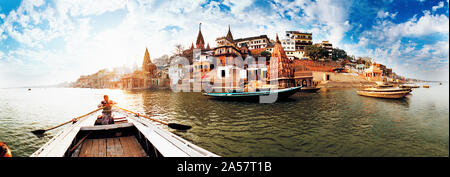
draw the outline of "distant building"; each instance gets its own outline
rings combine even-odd
[[[217,48],[218,47],[219,47],[227,45],[235,45],[232,34],[231,33],[230,27],[229,25],[228,31],[226,36],[220,37],[216,39]]]
[[[383,71],[379,68],[379,64],[375,63],[373,63],[371,67],[365,70],[365,76],[366,80],[371,81],[383,81],[382,72]]]
[[[156,65],[152,63],[147,47],[144,56],[141,70],[136,70],[132,73],[123,75],[120,79],[120,84],[122,89],[155,89],[169,86],[170,82],[168,75],[157,69]]]
[[[267,35],[262,35],[258,36],[245,38],[235,39],[234,42],[238,47],[240,47],[244,46],[244,43],[248,48],[249,50],[266,48],[267,46],[270,42],[269,37],[268,39]]]
[[[288,58],[289,59],[293,60],[294,59],[306,59],[309,58],[303,54],[305,54],[304,50],[306,46],[312,45],[312,33],[307,33],[296,31],[286,31],[286,34],[285,38],[280,40],[282,46]],[[269,47],[268,49],[267,47],[267,51],[272,53],[273,49]]]
[[[300,57],[296,55],[297,53],[295,47],[295,40],[290,38],[285,38],[287,39],[281,39],[280,41],[283,48],[288,58],[292,60],[296,58],[300,59],[298,58]]]
[[[286,37],[291,39],[295,40],[295,49],[298,50],[304,50],[306,46],[309,46],[313,44],[312,41],[312,33],[308,33],[296,31],[286,31]]]

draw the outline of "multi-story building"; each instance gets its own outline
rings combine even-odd
[[[296,31],[286,31],[286,37],[291,39],[295,40],[295,49],[298,50],[304,50],[306,46],[312,45],[313,44],[312,39],[312,33],[308,33]]]
[[[281,40],[280,41],[283,48],[285,52],[287,57],[292,60],[295,59],[307,59],[308,57],[304,55],[304,50],[306,46],[312,45],[312,33],[306,33],[295,31],[286,31],[286,38]],[[273,51],[273,47],[269,46],[266,51],[270,52],[271,54]],[[271,42],[274,43],[276,42]]]
[[[245,38],[235,39],[234,42],[238,47],[242,47],[245,43],[246,44],[249,50],[257,49],[266,48],[270,41],[267,35],[259,35],[261,36],[257,36]]]

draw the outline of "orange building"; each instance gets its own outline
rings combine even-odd
[[[268,69],[268,75],[267,73],[268,80],[269,82],[278,81],[278,86],[281,88],[287,88],[295,86],[294,81],[294,72],[293,61],[288,59],[281,44],[277,33],[276,37],[276,41],[273,50]],[[277,72],[277,76],[272,76],[273,72]]]

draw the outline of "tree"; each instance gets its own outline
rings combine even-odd
[[[169,64],[169,56],[166,54],[158,58],[153,59],[153,63],[157,66],[162,67],[168,66]]]
[[[316,61],[321,58],[326,58],[328,55],[328,51],[325,49],[324,48],[313,45],[311,45],[306,47],[305,48],[305,55],[309,56],[313,61]]]
[[[176,44],[175,46],[175,50],[174,55],[178,55],[179,56],[183,54],[184,48],[181,44]]]
[[[270,52],[266,51],[262,51],[260,54],[261,57],[265,57],[266,61],[267,64],[268,62],[269,64],[270,60],[272,54]]]
[[[269,57],[271,57],[271,53],[267,51],[263,51],[260,53],[261,57],[271,58]]]
[[[332,51],[332,60],[337,61],[335,60],[342,59],[346,59],[348,58],[347,54],[344,50],[337,48],[333,48]]]

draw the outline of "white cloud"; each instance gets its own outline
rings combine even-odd
[[[323,40],[328,40],[332,43],[336,45],[341,43],[344,36],[347,31],[350,30],[351,25],[349,23],[349,13],[351,5],[351,2],[347,1],[340,1],[340,2],[328,0],[320,1],[299,0],[294,2],[297,5],[302,9],[305,15],[301,20],[303,20],[310,24],[318,24],[316,29],[319,29],[316,34],[324,34],[326,35],[320,39]]]
[[[442,1],[440,2],[439,2],[437,6],[433,6],[432,9],[432,11],[436,11],[436,10],[444,7],[444,2]]]
[[[64,14],[69,13],[67,14],[73,17],[81,16],[98,15],[102,14],[109,11],[115,11],[115,10],[124,8],[127,2],[127,0],[93,0],[95,1],[89,0],[79,0],[75,1],[56,1],[56,5],[60,13]]]
[[[7,34],[22,44],[20,48],[9,52],[0,63],[1,75],[7,75],[14,79],[9,79],[10,85],[25,84],[32,85],[37,82],[43,84],[75,80],[80,75],[93,73],[100,69],[126,65],[141,64],[145,48],[149,48],[151,58],[155,58],[165,54],[171,54],[175,44],[180,43],[187,47],[196,40],[198,22],[203,22],[202,31],[206,41],[213,47],[215,43],[215,38],[227,34],[228,24],[232,24],[232,31],[235,38],[264,34],[270,32],[269,36],[275,37],[275,32],[284,31],[289,23],[284,20],[280,20],[279,16],[254,9],[245,10],[250,3],[243,4],[235,1],[229,1],[231,12],[225,12],[219,10],[219,5],[213,2],[204,8],[200,7],[202,2],[182,1],[159,1],[146,2],[130,0],[123,4],[119,1],[112,2],[108,1],[96,2],[87,6],[73,1],[57,1],[54,7],[41,8],[37,10],[31,6],[25,7],[23,3],[19,9],[25,10],[18,10],[8,16],[9,20],[0,29],[6,29]],[[90,17],[119,9],[124,9],[125,13],[115,26],[101,30],[97,30],[97,26]],[[49,47],[49,42],[58,38],[62,38],[62,46],[56,49]],[[168,26],[177,26],[181,30],[173,31],[162,30]],[[26,31],[16,30],[15,26],[19,21]],[[40,12],[36,19],[29,15],[32,11]],[[17,68],[27,68],[27,75],[17,70]],[[47,21],[49,26],[42,27],[33,23],[40,24]],[[95,9],[103,7],[102,2],[107,6],[102,10]],[[117,2],[114,7],[108,4]]]
[[[377,12],[377,18],[381,18],[381,19],[389,17],[393,19],[395,18],[398,13],[399,12],[393,13],[385,12],[382,10],[381,10]]]
[[[420,37],[436,33],[439,33],[444,35],[449,33],[449,20],[447,16],[443,14],[440,15],[436,14],[432,14],[428,11],[424,11],[424,15],[418,19],[415,16],[408,21],[403,23],[396,24],[388,20],[379,20],[372,30],[363,32],[361,37],[369,38],[371,39],[370,43],[380,46],[393,43],[397,41],[403,37]]]
[[[438,41],[432,44],[426,44],[419,48],[414,44],[402,44],[399,40],[391,45],[382,47],[375,48],[374,50],[369,50],[368,54],[374,57],[374,61],[385,64],[398,74],[413,78],[429,80],[435,80],[448,81],[449,53],[448,49],[449,47],[449,40],[445,41]]]
[[[5,17],[5,23],[0,26],[0,40],[4,39],[7,35],[21,44],[19,48],[0,54],[0,76],[7,79],[2,81],[14,85],[51,84],[66,81],[73,81],[80,75],[93,73],[100,69],[126,65],[131,66],[136,63],[140,66],[146,46],[149,48],[151,58],[155,58],[165,54],[171,54],[175,44],[181,44],[188,48],[195,41],[198,31],[198,23],[202,22],[202,32],[206,42],[212,47],[215,45],[215,39],[226,34],[230,23],[234,38],[266,34],[273,39],[278,32],[281,36],[287,30],[296,30],[313,32],[315,42],[323,40],[328,40],[332,42],[333,46],[343,48],[350,54],[365,54],[357,48],[363,48],[373,42],[380,41],[387,41],[393,44],[403,36],[427,35],[435,32],[448,33],[448,18],[444,15],[433,15],[428,12],[419,19],[413,19],[402,24],[394,24],[388,20],[395,18],[397,13],[383,12],[379,14],[385,16],[374,30],[364,34],[356,45],[347,45],[343,44],[344,35],[352,28],[349,22],[349,13],[352,2],[346,1],[337,2],[329,0],[321,1],[301,0],[291,1],[276,1],[271,4],[272,10],[251,7],[252,1],[225,0],[223,4],[230,7],[230,11],[220,11],[219,2],[213,1],[205,5],[200,1],[181,0],[177,1],[143,1],[139,0],[91,1],[56,1],[54,6],[47,5],[41,1],[31,1],[25,0],[18,9],[13,11]],[[119,10],[124,14],[118,19],[113,19],[115,25],[101,29],[92,17]],[[398,56],[399,53],[377,49],[378,56]],[[402,46],[389,45],[398,49],[411,52],[411,48],[403,49]],[[60,44],[55,47],[49,45],[57,39]],[[170,26],[180,30],[163,30]],[[289,16],[291,20],[285,18]]]

